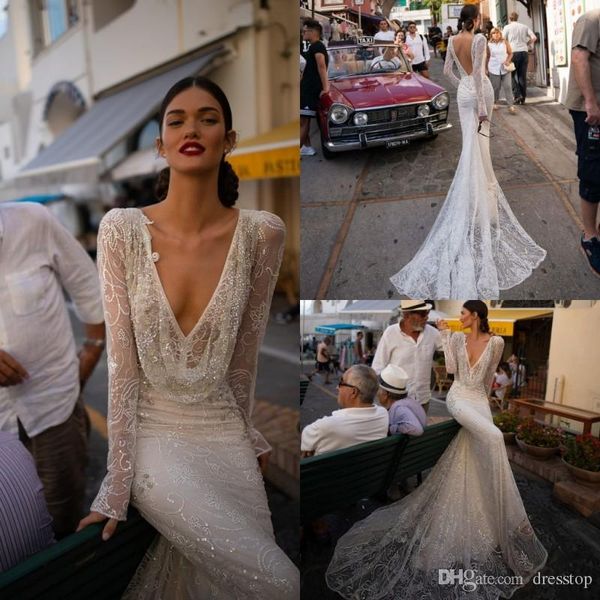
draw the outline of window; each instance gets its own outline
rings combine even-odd
[[[144,125],[139,134],[137,142],[137,149],[141,150],[149,148],[154,148],[156,138],[159,137],[159,125],[157,119],[152,119]]]
[[[70,28],[79,23],[79,17],[78,0],[32,0],[32,23],[34,30],[34,35],[35,49],[36,53],[40,51],[51,44],[59,38]]]
[[[8,0],[0,0],[0,38],[2,38],[7,31],[8,21]]]

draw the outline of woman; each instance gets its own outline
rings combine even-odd
[[[405,33],[402,29],[396,32],[395,41],[395,45],[400,47],[404,55],[405,55],[409,62],[413,61],[414,55],[410,48],[406,43],[405,38]]]
[[[506,393],[512,386],[510,365],[506,362],[504,362],[499,365],[494,379],[493,392],[494,396],[500,400],[502,405],[504,405],[504,400]]]
[[[487,307],[482,301],[472,300],[464,303],[460,318],[463,328],[470,328],[470,332],[452,334],[443,320],[437,323],[441,331],[447,371],[456,375],[446,398],[447,409],[462,427],[423,484],[412,493],[396,503],[378,510],[356,525],[340,539],[326,575],[328,586],[345,597],[384,600],[399,598],[463,598],[492,600],[501,597],[509,598],[517,588],[528,582],[545,564],[547,553],[533,532],[519,494],[508,460],[502,433],[494,426],[487,398],[496,367],[505,347],[502,337],[491,335],[487,318]],[[463,569],[466,578],[487,576],[487,583],[463,587],[462,582],[442,583],[439,569]]]
[[[512,61],[512,50],[508,41],[503,38],[502,33],[498,28],[492,28],[490,32],[490,39],[488,43],[488,68],[489,76],[494,92],[494,110],[497,106],[501,89],[509,107],[508,110],[510,114],[516,114],[512,90],[511,78],[511,74],[508,68]]]
[[[102,538],[111,537],[118,520],[125,520],[130,501],[160,533],[130,584],[125,597],[139,598],[290,599],[298,597],[298,571],[275,543],[259,462],[264,468],[270,447],[250,422],[258,352],[283,251],[284,226],[279,218],[269,213],[232,208],[237,198],[237,178],[225,158],[235,144],[230,105],[221,89],[206,78],[197,77],[180,80],[167,93],[160,110],[161,131],[156,148],[171,167],[161,174],[159,196],[162,201],[146,209],[114,209],[105,216],[100,226],[98,263],[101,279],[108,337],[109,393],[109,444],[108,471],[90,512],[79,527],[108,519]]]
[[[445,201],[425,241],[411,262],[390,278],[400,293],[412,298],[425,297],[440,299],[458,298],[466,295],[489,299],[498,299],[500,290],[511,288],[525,280],[544,259],[546,252],[535,243],[517,221],[494,175],[489,149],[490,123],[493,101],[493,90],[489,79],[485,76],[486,40],[482,34],[473,35],[479,23],[479,6],[470,4],[463,7],[460,18],[461,32],[449,39],[444,74],[458,86],[457,97],[463,145],[456,173]],[[451,70],[455,62],[462,78],[457,78]]]

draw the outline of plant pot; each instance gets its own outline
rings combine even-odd
[[[504,439],[505,444],[508,445],[513,445],[515,444],[515,440],[516,432],[502,432]]]
[[[600,486],[600,472],[591,471],[577,467],[573,465],[562,459],[562,461],[568,469],[571,474],[575,479],[584,484],[593,487]]]
[[[557,453],[559,448],[558,446],[550,448],[545,447],[541,447],[528,444],[522,441],[516,436],[516,442],[520,449],[527,454],[539,460],[547,460],[553,456]]]

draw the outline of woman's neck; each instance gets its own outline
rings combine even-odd
[[[490,334],[481,331],[478,327],[476,328],[471,328],[470,334],[466,334],[468,338],[474,341],[477,341],[486,336]]]

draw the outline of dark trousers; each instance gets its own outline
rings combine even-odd
[[[512,60],[515,66],[515,69],[512,73],[512,87],[515,100],[520,99],[525,100],[527,93],[527,78],[528,56],[528,52],[524,51],[513,52]]]
[[[87,462],[88,436],[87,419],[82,398],[77,403],[71,416],[63,423],[49,428],[30,439],[19,421],[19,439],[33,456],[38,474],[43,485],[48,510],[53,518],[53,527],[57,540],[75,531],[77,525],[83,514],[83,505],[85,493],[85,469]]]

